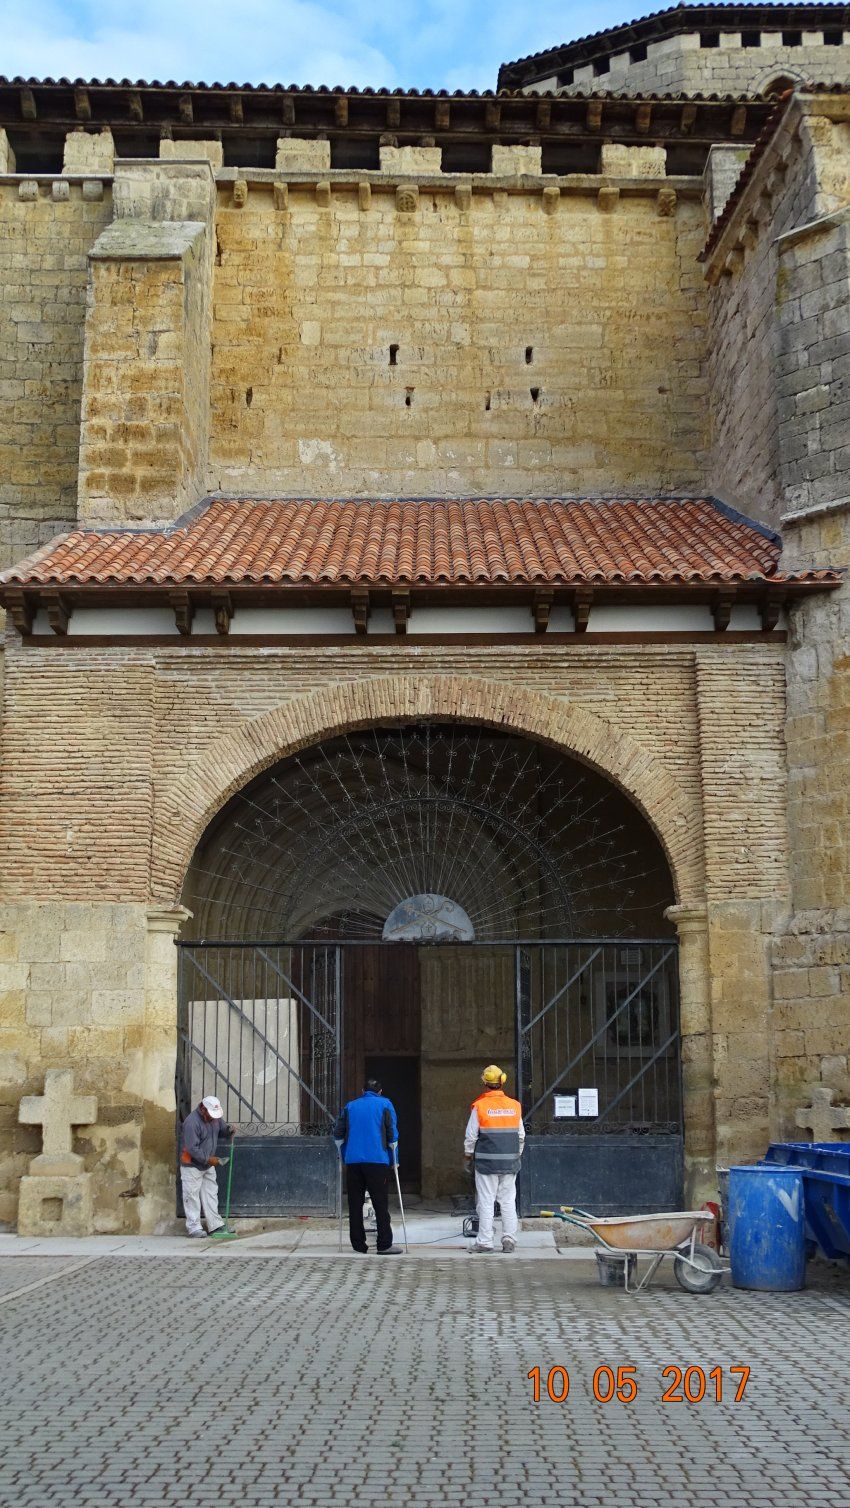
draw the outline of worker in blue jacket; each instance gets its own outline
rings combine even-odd
[[[364,1254],[368,1251],[363,1216],[363,1204],[367,1193],[371,1199],[377,1219],[377,1254],[399,1254],[402,1249],[393,1245],[393,1235],[389,1212],[389,1188],[390,1172],[398,1150],[398,1129],[395,1109],[390,1100],[383,1096],[380,1083],[375,1079],[367,1079],[362,1094],[345,1105],[335,1127],[335,1139],[346,1167],[351,1247]]]

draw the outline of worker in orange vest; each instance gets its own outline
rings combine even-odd
[[[464,1138],[464,1153],[468,1166],[474,1157],[478,1235],[470,1249],[472,1253],[492,1252],[494,1240],[494,1210],[497,1200],[500,1206],[502,1225],[502,1252],[515,1252],[518,1223],[516,1211],[516,1183],[525,1137],[521,1104],[505,1094],[503,1089],[507,1075],[496,1065],[488,1065],[481,1074],[485,1090],[473,1103]]]

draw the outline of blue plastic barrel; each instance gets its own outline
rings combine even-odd
[[[736,1288],[773,1291],[794,1291],[803,1288],[805,1279],[805,1220],[803,1178],[799,1168],[765,1165],[732,1167],[729,1176],[729,1207],[731,1279]]]

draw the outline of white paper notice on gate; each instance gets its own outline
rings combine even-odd
[[[554,1097],[554,1118],[576,1118],[577,1112],[576,1095],[560,1095],[556,1094]]]
[[[597,1117],[599,1113],[599,1101],[598,1088],[578,1088],[578,1117]]]

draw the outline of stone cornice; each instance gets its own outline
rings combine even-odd
[[[793,96],[770,138],[756,147],[745,165],[737,185],[700,258],[704,265],[707,282],[714,284],[723,276],[733,275],[743,267],[746,253],[755,246],[763,230],[772,224],[773,205],[783,192],[791,163],[797,158],[800,150],[799,136],[802,117],[798,99]]]

